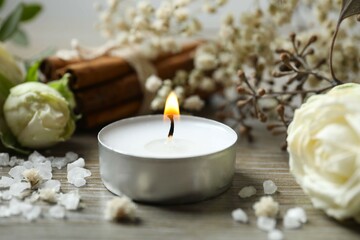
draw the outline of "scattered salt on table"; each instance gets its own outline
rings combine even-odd
[[[275,229],[268,232],[268,238],[266,239],[271,240],[282,240],[284,239],[284,235],[283,235],[282,231],[278,230],[279,229]]]
[[[262,230],[265,231],[270,231],[274,229],[275,229],[276,224],[276,220],[274,218],[264,217],[262,216],[257,218],[257,227]]]
[[[247,214],[241,209],[239,208],[232,211],[232,217],[235,221],[239,222],[246,223],[248,222],[248,218]]]
[[[303,224],[307,222],[307,218],[306,213],[304,209],[299,207],[294,208],[288,209],[285,215],[283,220],[283,224],[286,229],[297,229],[301,227],[302,225]]]
[[[49,209],[49,213],[50,217],[58,219],[61,219],[65,217],[65,208],[63,206],[57,205],[55,206],[54,206]]]
[[[248,187],[244,187],[239,191],[238,195],[242,198],[247,198],[252,196],[256,194],[257,191],[256,191],[255,187],[251,186],[246,186]]]
[[[263,182],[264,193],[269,195],[273,194],[277,191],[277,187],[275,183],[271,180],[267,180]]]

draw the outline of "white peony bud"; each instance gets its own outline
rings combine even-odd
[[[37,82],[28,82],[16,86],[10,90],[10,94],[6,100],[4,106],[4,114],[7,124],[18,141],[22,146],[32,148],[43,148],[51,146],[59,142],[69,139],[75,129],[75,123],[72,118],[69,104],[65,98],[58,92],[49,86],[45,84]]]

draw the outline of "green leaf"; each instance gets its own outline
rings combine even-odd
[[[0,28],[0,41],[4,41],[10,38],[15,33],[18,28],[19,22],[20,22],[23,11],[23,4],[21,3],[17,5],[17,6],[10,14],[5,20],[2,24]]]
[[[75,98],[73,93],[70,89],[68,84],[69,80],[70,74],[66,73],[68,74],[64,74],[62,78],[58,80],[54,81],[48,83],[48,85],[59,92],[67,101],[69,105],[71,110],[72,110],[76,107],[76,103]]]
[[[10,92],[10,90],[14,85],[11,81],[7,79],[4,75],[0,73],[0,111],[1,109],[0,113],[2,112],[2,108],[3,104],[8,96]]]
[[[15,136],[13,135],[8,127],[4,118],[3,114],[0,114],[0,140],[2,144],[5,148],[10,149],[21,154],[28,154],[31,152],[21,147],[17,141]]]
[[[25,78],[25,82],[33,82],[38,81],[38,72],[40,65],[41,62],[39,61],[35,62],[28,70]]]
[[[2,9],[5,4],[5,0],[0,0],[0,9]]]
[[[11,41],[19,45],[24,46],[28,46],[29,42],[27,35],[22,29],[18,28],[12,36],[11,39]]]
[[[21,17],[21,21],[23,22],[28,21],[36,17],[41,11],[42,10],[42,6],[39,4],[35,3],[31,3],[29,4],[23,4],[23,11]]]

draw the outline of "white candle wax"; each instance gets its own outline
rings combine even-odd
[[[175,120],[175,131],[172,139],[168,139],[167,135],[170,127],[170,121],[164,121],[162,115],[136,118],[132,118],[112,124],[102,134],[102,142],[114,151],[128,155],[146,158],[182,158],[200,156],[209,154],[220,151],[227,148],[236,142],[237,137],[233,130],[217,122],[202,118],[187,116],[181,116],[179,120]]]

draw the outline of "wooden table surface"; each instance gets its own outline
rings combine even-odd
[[[106,201],[112,198],[112,194],[106,190],[101,181],[99,174],[98,151],[97,146],[96,131],[93,132],[78,133],[69,141],[59,145],[45,154],[50,155],[56,155],[63,156],[66,151],[75,151],[85,158],[87,168],[91,170],[92,175],[88,180],[87,186],[80,189],[83,202],[86,206],[82,211],[67,212],[67,219],[61,220],[43,218],[30,223],[20,217],[0,218],[0,239],[8,240],[31,239],[57,239],[61,240],[66,239],[146,239],[150,240],[175,239],[266,239],[268,234],[256,228],[256,220],[252,207],[253,203],[263,196],[262,184],[264,180],[271,179],[278,185],[278,193],[273,196],[280,204],[280,219],[277,226],[282,229],[281,217],[289,207],[301,206],[306,210],[309,221],[299,230],[284,230],[285,238],[293,240],[298,239],[360,239],[360,226],[353,221],[342,223],[337,222],[329,218],[322,212],[313,208],[310,201],[295,182],[289,171],[287,154],[279,149],[280,138],[273,138],[263,131],[257,132],[257,143],[250,144],[243,140],[239,141],[237,151],[236,174],[231,188],[223,194],[213,199],[194,204],[171,206],[155,206],[138,204],[138,214],[141,220],[138,224],[118,224],[105,221],[103,215]],[[250,220],[250,224],[242,224],[234,222],[231,217],[231,211],[240,207],[248,213]],[[54,179],[59,179],[62,184],[62,191],[66,192],[75,188],[66,182],[66,169],[62,170],[54,170]],[[257,190],[257,194],[249,199],[240,199],[237,194],[241,188],[252,184]],[[2,168],[0,172],[3,176],[8,172],[8,168]]]

